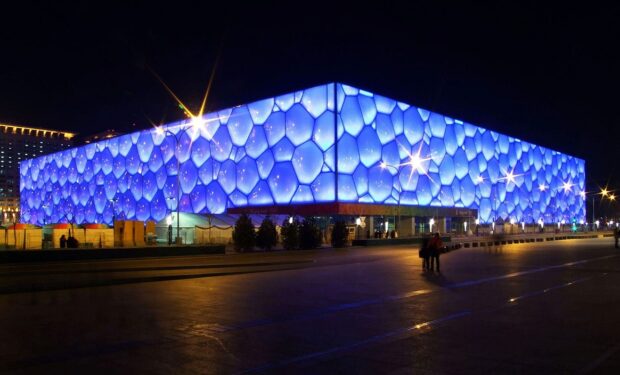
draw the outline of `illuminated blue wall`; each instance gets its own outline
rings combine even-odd
[[[585,185],[585,164],[582,160],[342,84],[328,84],[208,114],[196,126],[187,121],[168,125],[165,132],[150,129],[22,162],[20,166],[22,221],[39,224],[63,221],[110,223],[114,217],[158,221],[177,209],[177,193],[180,189],[180,211],[199,213],[222,213],[230,206],[303,204],[334,201],[476,208],[483,223],[499,218],[530,222],[543,218],[547,222],[585,218],[584,200],[580,195]]]

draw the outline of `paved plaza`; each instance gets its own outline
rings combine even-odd
[[[441,273],[423,273],[416,248],[406,246],[333,250],[194,256],[168,258],[82,261],[32,264],[0,265],[0,372],[22,374],[86,373],[219,374],[255,373],[298,374],[343,374],[618,373],[620,366],[620,251],[613,248],[613,239],[603,238],[506,245],[502,247],[460,249],[441,256]]]

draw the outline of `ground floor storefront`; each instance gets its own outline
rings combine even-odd
[[[272,220],[280,237],[280,228],[288,222],[312,219],[320,231],[322,244],[330,244],[335,223],[339,221],[345,222],[349,244],[354,241],[416,238],[435,232],[447,237],[464,236],[479,237],[495,235],[512,235],[534,233],[584,232],[588,226],[577,226],[563,223],[549,224],[497,220],[490,224],[479,224],[477,210],[454,207],[440,207],[346,203],[337,202],[329,204],[319,204],[230,208],[226,214],[210,215],[186,213],[169,213],[161,222],[126,220],[117,220],[112,228],[102,224],[72,225],[68,223],[47,225],[43,228],[21,224],[4,230],[4,236],[0,236],[0,247],[18,249],[61,248],[63,240],[72,237],[78,240],[80,247],[96,248],[189,245],[231,244],[235,223],[242,214],[248,215],[254,227],[258,228],[265,219]]]

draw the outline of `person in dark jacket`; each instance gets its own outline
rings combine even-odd
[[[67,240],[67,247],[70,248],[78,248],[79,246],[79,242],[75,237],[71,236],[69,236]]]
[[[438,273],[440,271],[440,265],[439,258],[443,247],[443,243],[440,238],[439,233],[435,233],[433,237],[429,242],[430,264],[430,270],[432,271],[434,267]]]
[[[66,244],[66,239],[65,235],[62,235],[60,238],[60,248],[65,248],[67,243]]]
[[[424,237],[422,241],[421,246],[419,252],[419,257],[423,259],[422,264],[422,266],[424,271],[428,271],[430,269],[429,266],[429,260],[430,256],[429,251],[429,239],[428,237]]]

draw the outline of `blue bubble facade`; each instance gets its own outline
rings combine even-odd
[[[208,114],[201,118],[134,133],[24,161],[20,165],[20,182],[22,221],[35,224],[60,222],[89,223],[110,223],[116,218],[160,221],[179,208],[182,212],[220,214],[232,207],[323,203],[329,202],[388,204],[470,208],[478,210],[480,222],[486,223],[499,219],[530,223],[539,221],[553,222],[585,219],[585,203],[582,195],[585,185],[585,164],[583,160],[346,85],[332,83]]]

